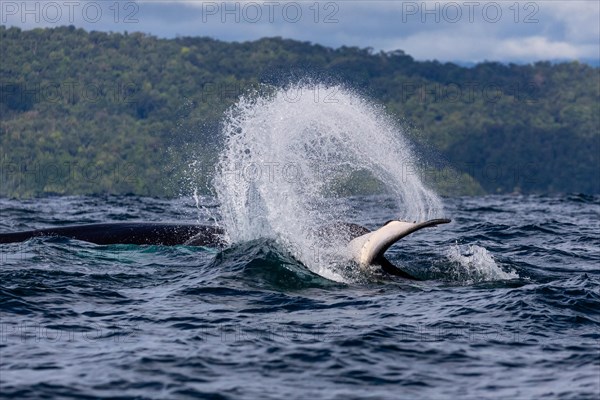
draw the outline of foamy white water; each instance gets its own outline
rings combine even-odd
[[[225,138],[225,148],[220,156],[214,186],[219,201],[223,224],[232,243],[267,237],[277,240],[310,269],[328,278],[339,279],[330,269],[331,262],[336,253],[336,246],[330,241],[322,244],[312,233],[314,228],[337,221],[353,222],[348,217],[350,210],[348,204],[335,195],[337,187],[358,172],[367,173],[382,184],[386,191],[396,197],[401,215],[389,215],[390,219],[424,220],[440,216],[444,213],[439,197],[419,180],[418,162],[403,134],[402,129],[380,108],[349,90],[339,86],[311,85],[298,84],[267,94],[250,94],[241,98],[227,113],[222,127]]]
[[[445,273],[452,276],[456,280],[470,284],[476,282],[517,279],[520,276],[514,271],[505,271],[500,268],[488,250],[483,247],[473,244],[466,246],[460,246],[457,244],[448,249],[447,253],[447,257],[454,265],[450,268],[446,269]]]

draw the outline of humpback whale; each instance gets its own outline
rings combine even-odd
[[[172,246],[179,245],[217,247],[223,247],[227,244],[223,241],[224,231],[221,227],[190,224],[130,222],[118,222],[114,223],[102,223],[39,229],[12,233],[0,233],[0,244],[20,242],[36,237],[59,236],[103,245],[116,244],[159,245]],[[325,235],[343,229],[348,243],[347,248],[349,257],[357,262],[362,269],[372,265],[379,265],[386,273],[409,279],[417,279],[394,265],[384,257],[384,253],[395,243],[410,234],[424,228],[449,223],[450,219],[434,219],[420,223],[395,220],[391,220],[387,222],[379,229],[372,231],[360,225],[348,223],[337,223],[319,231],[321,235]]]

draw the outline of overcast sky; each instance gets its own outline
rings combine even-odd
[[[66,25],[70,24],[90,30],[111,31],[142,31],[159,37],[192,36],[206,36],[228,41],[244,41],[276,36],[317,43],[331,47],[348,46],[368,47],[388,51],[401,49],[418,60],[435,59],[443,61],[474,62],[488,60],[507,62],[530,62],[540,60],[579,60],[596,64],[600,61],[600,1],[474,1],[240,1],[234,2],[212,1],[100,1],[68,0],[46,1],[0,0],[0,18],[3,25],[20,27],[26,29]]]

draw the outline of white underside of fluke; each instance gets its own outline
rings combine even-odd
[[[436,219],[424,222],[416,223],[394,220],[389,222],[379,229],[353,239],[348,245],[348,249],[351,258],[364,267],[372,264],[376,261],[378,257],[382,256],[389,247],[404,237],[420,229],[450,222],[448,219]]]

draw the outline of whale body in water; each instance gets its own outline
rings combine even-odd
[[[191,224],[131,222],[116,222],[114,223],[99,223],[38,229],[26,231],[0,234],[0,243],[10,243],[21,242],[35,237],[58,236],[84,241],[101,245],[120,244],[151,245],[163,245],[168,246],[183,245],[217,247],[225,245],[222,239],[224,232],[220,227]]]
[[[222,228],[215,226],[207,226],[194,224],[127,222],[115,222],[59,227],[0,234],[0,244],[20,242],[36,237],[59,236],[104,245],[116,244],[159,245],[172,246],[179,245],[217,247],[223,247],[227,244],[223,239],[225,233]],[[372,231],[360,225],[347,223],[337,223],[319,231],[321,235],[327,235],[343,229],[346,234],[348,256],[364,268],[373,265],[379,265],[387,273],[409,279],[417,279],[394,265],[385,258],[384,254],[393,244],[410,234],[424,228],[449,223],[450,219],[433,219],[422,223],[393,220],[388,221],[379,229]]]

